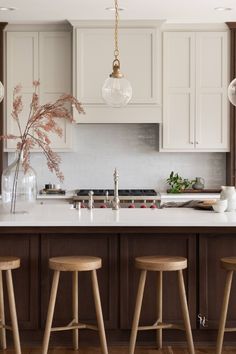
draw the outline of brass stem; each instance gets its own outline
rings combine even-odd
[[[119,55],[118,40],[118,32],[119,18],[118,1],[119,0],[114,0],[115,2],[115,27],[114,38],[115,46],[114,53],[115,59],[117,59]]]

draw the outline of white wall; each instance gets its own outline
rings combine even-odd
[[[197,176],[201,176],[205,178],[206,182],[206,187],[216,188],[225,183],[225,165],[226,161],[224,153],[158,153],[158,124],[93,124],[91,125],[75,125],[74,138],[75,151],[70,153],[61,153],[62,161],[61,168],[65,176],[65,181],[63,186],[66,190],[81,188],[113,188],[113,171],[116,166],[120,174],[120,188],[156,188],[162,191],[166,189],[165,180],[172,170],[187,178],[191,179]],[[38,180],[38,187],[42,188],[46,182],[58,183],[56,179],[47,169],[45,158],[39,152],[32,155],[32,166],[36,169]],[[8,159],[12,159],[11,153]]]

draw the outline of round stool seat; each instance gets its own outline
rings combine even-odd
[[[226,257],[221,259],[221,265],[224,269],[236,271],[236,257]]]
[[[187,268],[187,259],[183,257],[167,256],[144,256],[142,257],[138,257],[135,259],[135,263],[136,267],[143,270],[154,271],[174,271],[181,270]]]
[[[95,270],[101,268],[102,264],[102,262],[101,258],[97,257],[87,256],[69,256],[67,257],[60,257],[50,258],[49,261],[49,267],[54,270],[61,271],[90,271]]]
[[[7,270],[16,269],[20,267],[20,258],[8,256],[4,256],[0,257],[0,270]]]

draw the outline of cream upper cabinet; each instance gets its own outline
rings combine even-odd
[[[229,151],[229,103],[227,97],[227,87],[229,82],[228,47],[228,34],[226,31],[218,32],[183,32],[163,32],[163,114],[162,137],[162,146],[161,151]]]
[[[228,59],[227,32],[200,32],[196,34],[196,124],[195,141],[197,149],[212,149],[216,148],[221,150],[228,150],[229,146],[229,113],[228,115],[229,102],[227,96],[227,88],[229,83],[228,76]]]
[[[19,131],[15,120],[11,117],[13,98],[13,90],[16,85],[21,84],[22,88],[22,98],[24,107],[20,117],[21,127],[25,126],[29,115],[29,109],[33,91],[32,82],[39,78],[38,55],[38,32],[7,32],[7,68],[6,76],[7,82],[6,101],[5,133],[19,135]],[[8,140],[4,142],[6,150],[16,150],[16,140]]]
[[[71,70],[72,66],[72,44],[71,46],[72,37],[70,32],[61,32],[43,32],[39,33],[39,52],[40,74],[40,102],[42,103],[53,102],[65,93],[71,93],[72,89],[72,74]],[[58,123],[63,131],[63,136],[59,137],[52,133],[49,138],[52,140],[52,146],[58,150],[63,151],[72,150],[72,125],[64,120],[58,119]]]
[[[195,85],[195,67],[194,69],[195,51],[194,34],[190,32],[180,33],[164,33],[163,58],[163,65],[164,69],[163,74],[163,147],[169,149],[184,149],[188,150],[194,148],[194,124],[195,116],[194,107]]]
[[[112,66],[114,46],[114,23],[109,21],[103,22],[99,21],[92,23],[83,21],[75,24],[74,37],[75,50],[74,55],[74,67],[75,71],[74,82],[74,92],[77,97],[83,104],[87,115],[78,115],[78,123],[134,123],[138,122],[145,123],[161,122],[161,40],[160,36],[159,23],[154,21],[147,23],[136,21],[121,22],[119,33],[119,45],[120,53],[121,71],[130,82],[133,90],[133,95],[130,103],[124,108],[113,108],[109,107],[104,103],[101,93],[102,87],[112,70]]]
[[[11,118],[12,106],[12,98],[13,88],[20,83],[23,88],[22,92],[24,109],[20,117],[23,126],[28,118],[29,113],[29,109],[33,91],[33,80],[40,80],[39,94],[40,96],[40,103],[52,102],[58,98],[62,93],[71,93],[72,89],[71,76],[71,71],[72,67],[71,60],[71,53],[72,49],[71,42],[71,33],[62,31],[54,32],[22,32],[7,32],[6,37],[6,51],[7,55],[6,66],[7,95],[6,106],[6,118],[5,125],[7,133],[18,134],[18,129],[15,121]],[[72,149],[72,129],[71,124],[60,121],[60,124],[63,130],[63,137],[59,138],[53,134],[50,137],[53,149],[59,151],[68,151]],[[15,150],[16,142],[8,140],[4,150],[9,151]]]

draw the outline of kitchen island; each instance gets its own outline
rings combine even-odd
[[[106,329],[109,343],[127,343],[129,337],[139,273],[134,267],[134,258],[137,256],[159,254],[183,256],[188,258],[188,266],[185,277],[191,320],[195,342],[213,342],[216,337],[225,277],[225,272],[220,269],[219,262],[220,257],[236,255],[236,212],[218,214],[211,211],[201,211],[188,208],[144,209],[122,209],[115,211],[110,209],[74,210],[71,204],[37,204],[29,214],[8,215],[0,205],[0,255],[15,255],[22,259],[22,267],[13,273],[17,306],[22,342],[33,344],[41,342],[47,310],[51,280],[51,272],[48,268],[48,259],[55,256],[72,255],[89,255],[98,256],[103,259],[103,267],[98,273]],[[180,306],[176,305],[177,297],[177,279],[175,274],[164,274],[164,320],[181,322]],[[71,300],[71,280],[69,274],[63,274],[59,287],[59,293],[55,311],[55,324],[59,325],[67,323],[71,320],[69,311]],[[95,322],[95,314],[92,297],[92,291],[88,277],[80,273],[79,280],[79,305],[81,321]],[[156,301],[155,274],[148,275],[141,318],[141,323],[150,324],[155,322],[155,305]],[[185,340],[184,333],[172,330],[164,332],[164,340],[172,342]],[[73,333],[52,334],[51,344],[68,342]],[[83,343],[98,343],[97,334],[81,331],[81,339]],[[236,326],[236,307],[233,300],[229,308],[229,326]],[[155,339],[155,332],[149,332],[138,335],[138,341],[152,343]],[[227,333],[225,341],[233,341],[234,333]],[[232,285],[232,299],[236,298],[236,284]],[[206,321],[200,321],[205,317]]]

